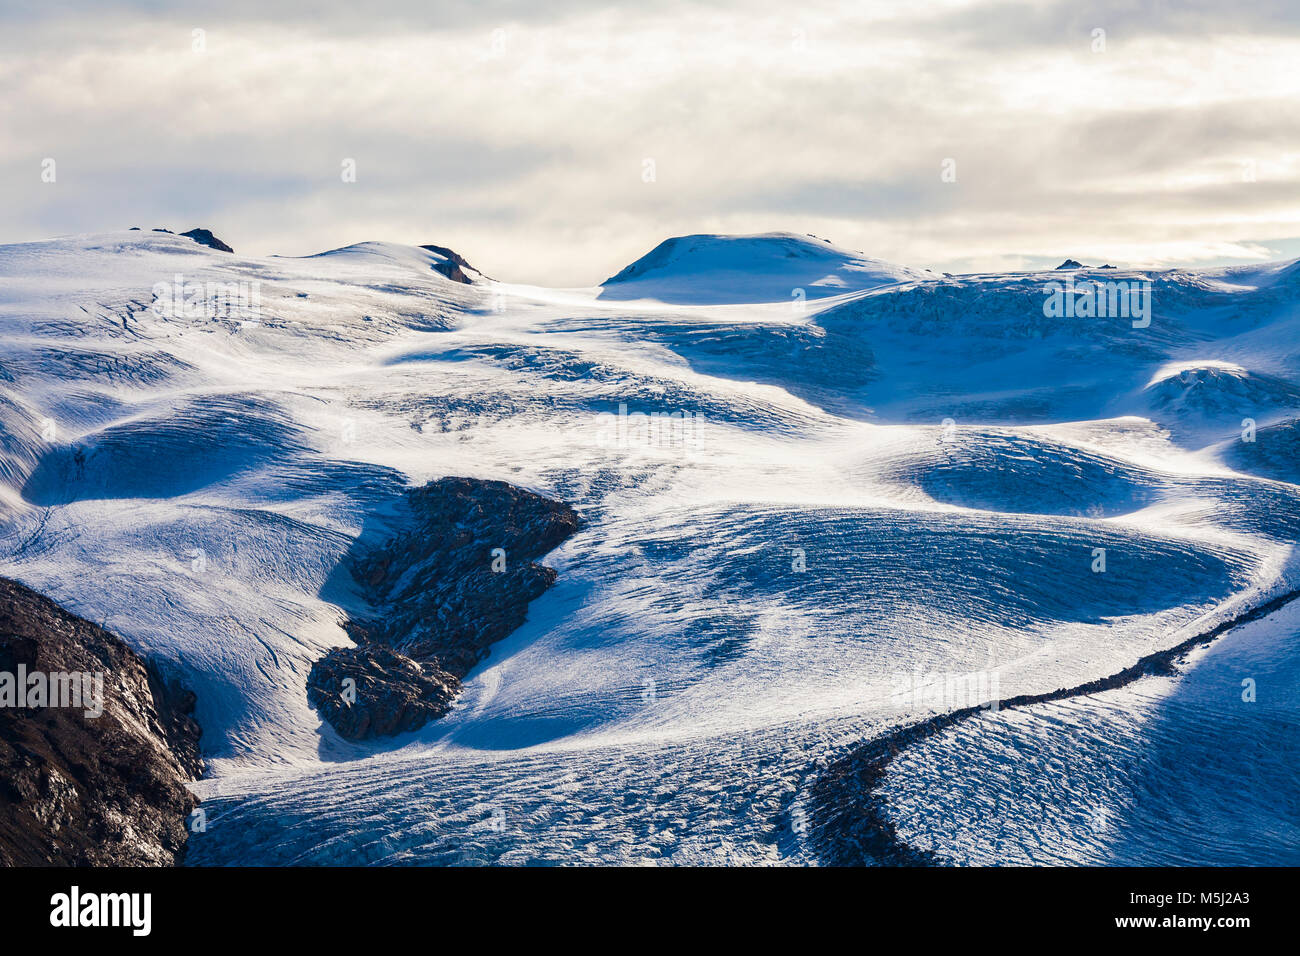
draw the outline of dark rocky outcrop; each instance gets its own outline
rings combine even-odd
[[[407,492],[401,533],[351,559],[348,569],[366,599],[369,610],[346,625],[359,646],[334,650],[314,665],[308,679],[308,699],[344,738],[357,739],[412,730],[445,714],[460,688],[460,680],[489,653],[489,648],[523,623],[529,603],[552,585],[557,572],[535,562],[577,530],[580,518],[570,506],[499,481],[449,477]],[[355,701],[344,696],[346,678],[352,678]]]
[[[214,235],[211,231],[203,228],[197,228],[179,234],[203,245],[224,252],[231,253],[235,252],[232,248]]]
[[[450,279],[465,284],[472,284],[473,280],[465,271],[467,269],[481,276],[482,272],[476,269],[462,256],[449,248],[437,245],[429,244],[419,247],[441,256],[447,261],[433,264],[431,268]]]
[[[337,649],[313,665],[311,672],[309,698],[344,738],[355,740],[378,736],[388,736],[417,729],[429,721],[443,716],[460,690],[461,682],[455,675],[441,669],[435,661],[420,662],[381,644],[365,644],[357,647]],[[344,681],[352,678],[356,690],[354,702],[344,703],[349,688]]]
[[[52,601],[14,581],[0,578],[0,673],[102,674],[102,714],[91,716],[96,708],[59,706],[0,706],[0,865],[173,865],[185,855],[188,816],[199,801],[183,785],[202,771],[198,750],[199,729],[192,716],[194,696],[157,668],[150,667],[115,635],[62,609]]]
[[[197,780],[204,774],[204,766],[200,746],[201,729],[195,717],[196,695],[182,683],[180,677],[170,673],[155,660],[147,660],[146,664],[150,689],[164,737],[172,754],[185,772],[187,779]]]
[[[1079,269],[1084,268],[1082,264],[1075,260],[1067,258],[1063,263],[1056,267],[1056,270],[1075,269]]]

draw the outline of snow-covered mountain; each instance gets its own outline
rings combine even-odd
[[[1299,586],[1300,263],[1201,271],[1082,270],[1060,273],[935,277],[794,235],[672,238],[598,288],[555,290],[490,280],[446,249],[369,242],[302,259],[242,257],[165,232],[116,232],[0,247],[0,498],[4,515],[1,571],[176,666],[196,693],[211,777],[198,785],[210,823],[191,839],[190,862],[824,862],[809,793],[828,763],[888,728],[968,705],[1074,687],[1105,677]],[[1101,694],[990,715],[932,737],[893,762],[880,792],[901,838],[952,860],[1230,861],[1250,846],[1260,862],[1296,862],[1296,760],[1279,751],[1269,784],[1286,795],[1243,811],[1195,769],[1204,752],[1279,740],[1294,724],[1295,618],[1279,612],[1242,627],[1179,678],[1155,677]],[[542,562],[558,573],[520,628],[491,648],[444,717],[397,739],[343,740],[307,701],[312,664],[353,641],[341,624],[359,595],[340,569],[358,543],[392,532],[407,488],[449,475],[501,480],[574,507],[584,523]],[[1098,316],[1091,282],[1118,283],[1150,308]],[[995,790],[1006,796],[999,830],[970,822],[970,804]]]
[[[600,298],[615,300],[649,299],[679,304],[711,304],[807,301],[926,277],[923,273],[854,252],[815,237],[776,232],[749,236],[697,235],[669,238],[602,284]]]

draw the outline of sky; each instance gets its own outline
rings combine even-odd
[[[341,2],[48,0],[37,5],[0,2],[0,243],[130,227],[209,228],[243,254],[305,255],[368,239],[450,246],[494,278],[556,286],[596,285],[667,237],[693,233],[807,232],[885,260],[952,273],[1037,268],[1071,258],[1122,265],[1205,265],[1300,256],[1300,3],[933,0],[924,4],[843,0],[620,3],[494,0]]]

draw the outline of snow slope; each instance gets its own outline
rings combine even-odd
[[[942,852],[951,862],[985,864],[1085,863],[1091,865],[1296,865],[1300,860],[1300,695],[1299,614],[1293,604],[1272,618],[1246,624],[1195,658],[1184,677],[1151,677],[1119,690],[986,717],[973,725],[922,743],[892,766],[884,792],[901,837],[915,847]]]
[[[864,256],[815,237],[778,232],[748,236],[698,235],[670,238],[602,284],[599,297],[608,300],[648,299],[677,304],[799,302],[874,288],[925,277],[925,273]]]
[[[209,806],[209,830],[193,839],[193,863],[550,861],[811,862],[801,801],[822,760],[893,723],[963,704],[944,689],[946,677],[995,675],[1002,696],[1055,689],[1109,674],[1268,594],[1296,586],[1300,499],[1293,454],[1300,366],[1296,267],[1114,275],[1152,283],[1153,321],[1047,318],[1042,307],[1045,273],[934,278],[788,234],[673,239],[600,288],[568,291],[444,277],[439,253],[371,242],[304,259],[237,257],[164,233],[122,232],[0,247],[0,492],[4,503],[0,569],[183,668],[197,694],[212,778],[197,786]],[[403,486],[450,474],[502,479],[572,503],[587,525],[546,560],[560,575],[519,630],[491,650],[447,718],[397,740],[359,745],[340,740],[305,702],[310,663],[349,639],[338,624],[348,590],[338,566],[358,536],[382,529]],[[166,315],[151,308],[157,283],[258,283],[226,310]],[[1140,844],[1057,843],[1068,859],[1143,859]],[[915,832],[949,833],[924,802],[900,805]],[[1261,810],[1246,827],[1273,828],[1276,817]],[[643,415],[690,412],[651,428]],[[1241,440],[1243,418],[1257,422],[1254,443]],[[1156,710],[1143,690],[1125,707]]]

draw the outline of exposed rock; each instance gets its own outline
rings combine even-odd
[[[374,642],[394,647],[415,658],[437,657],[447,671],[465,673],[486,655],[487,647],[507,635],[524,621],[527,604],[550,586],[557,573],[532,561],[552,550],[576,530],[580,521],[572,507],[502,482],[448,476],[407,493],[411,528],[354,561],[352,570],[378,614],[375,622],[360,622]],[[492,571],[494,548],[504,550],[504,570]]]
[[[1057,270],[1072,269],[1079,269],[1083,268],[1082,264],[1075,260],[1067,258],[1063,263],[1056,267]]]
[[[146,664],[150,690],[169,749],[184,770],[188,779],[198,779],[204,774],[204,767],[200,747],[201,728],[194,716],[197,699],[194,693],[182,684],[179,677],[168,673],[156,660],[148,660]]]
[[[388,736],[416,729],[446,713],[461,686],[459,678],[439,668],[435,662],[421,663],[383,645],[366,644],[358,647],[337,649],[313,665],[309,678],[308,699],[344,738],[356,740],[374,736]],[[350,677],[354,682],[355,695],[350,694],[344,681]]]
[[[430,244],[419,247],[441,256],[447,261],[433,264],[431,268],[450,279],[467,284],[472,284],[473,280],[464,270],[470,270],[479,275],[483,274],[476,269],[462,256],[449,248]]]
[[[73,615],[18,582],[0,578],[0,672],[7,674],[89,674],[102,676],[102,712],[97,717],[88,692],[79,706],[15,706],[30,701],[6,700],[11,706],[0,706],[0,865],[169,865],[179,862],[185,852],[188,816],[198,802],[183,783],[201,771],[198,749],[199,728],[190,715],[194,696],[145,662],[112,633]]]
[[[351,560],[349,569],[371,607],[368,618],[348,623],[358,647],[334,650],[314,666],[308,680],[308,698],[344,737],[355,739],[410,730],[444,714],[460,688],[460,680],[489,653],[489,648],[524,622],[528,604],[551,585],[557,572],[534,562],[577,530],[580,518],[570,506],[504,483],[450,476],[406,493],[405,531]],[[348,704],[339,696],[348,677],[355,679],[356,702]]]
[[[211,231],[203,228],[196,228],[179,235],[189,238],[202,245],[224,252],[231,253],[235,252],[232,248],[214,235]]]

